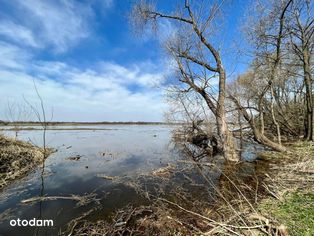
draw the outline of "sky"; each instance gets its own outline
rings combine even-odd
[[[127,0],[0,0],[0,92],[2,96],[0,107],[0,120],[9,120],[8,106],[18,105],[29,103],[38,108],[39,101],[34,87],[35,85],[44,102],[47,113],[53,110],[53,121],[163,121],[165,112],[168,108],[163,95],[166,82],[172,75],[171,61],[161,48],[162,37],[158,37],[154,34],[149,34],[144,37],[135,34],[127,17],[134,1]],[[236,38],[239,38],[239,25],[245,9],[246,0],[231,1],[230,6],[226,10],[228,17],[222,28],[223,46],[231,50],[225,50],[223,57],[230,73],[239,73],[245,69],[245,65],[241,64],[232,48]],[[157,7],[165,11],[172,11],[176,1],[163,0],[157,2]],[[160,25],[160,31],[164,37],[173,30],[171,22],[163,21]],[[28,121],[29,116],[20,118]]]

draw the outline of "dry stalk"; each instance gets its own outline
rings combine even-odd
[[[77,195],[63,196],[40,196],[34,197],[27,199],[22,200],[21,203],[23,204],[27,204],[42,201],[64,200],[70,200],[77,201],[77,205],[80,206],[86,205],[94,201],[96,202],[100,199],[96,199],[96,194],[94,193],[92,193],[87,195],[81,196]]]

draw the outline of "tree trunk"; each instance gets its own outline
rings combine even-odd
[[[274,94],[273,85],[270,86],[271,94],[271,112],[273,123],[275,124],[277,133],[278,144],[282,145],[281,144],[281,135],[280,126],[275,116],[274,109]]]
[[[313,127],[314,129],[313,121],[314,123],[313,114],[313,108],[312,87],[312,82],[310,66],[310,61],[309,50],[307,46],[303,47],[303,59],[304,81],[306,90],[305,99],[306,106],[305,123],[305,131],[304,135],[305,139],[310,141],[314,141],[314,136]]]
[[[239,161],[239,156],[236,151],[236,148],[234,140],[232,133],[228,130],[228,126],[226,120],[225,114],[223,114],[223,116],[216,116],[217,130],[220,141],[219,144],[221,151],[223,154],[226,160],[230,161],[235,162]]]
[[[219,87],[218,102],[217,106],[216,119],[218,135],[220,139],[221,146],[223,154],[226,160],[231,161],[239,161],[239,156],[236,151],[236,148],[232,133],[229,131],[227,123],[225,107],[225,99],[226,93],[225,89],[226,75],[221,63],[220,60],[217,63],[219,70]]]
[[[253,132],[255,141],[272,149],[276,151],[283,152],[287,150],[284,146],[278,143],[274,142],[269,139],[259,131],[259,130],[255,125],[251,125]]]

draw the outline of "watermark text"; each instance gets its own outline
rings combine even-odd
[[[18,219],[14,219],[10,220],[10,226],[14,227],[18,226],[18,227],[22,226],[23,227],[29,226],[34,227],[52,227],[53,225],[53,220],[45,219],[38,219],[34,218],[29,220],[17,218]]]

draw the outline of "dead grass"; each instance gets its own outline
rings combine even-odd
[[[46,201],[65,200],[70,200],[75,201],[77,202],[77,206],[83,206],[88,204],[92,202],[97,203],[98,203],[99,199],[96,198],[96,194],[94,193],[90,193],[92,194],[88,194],[81,196],[77,195],[63,196],[44,196],[34,197],[27,199],[22,200],[21,203],[24,204],[30,204],[38,202]]]
[[[290,235],[304,235],[308,236],[313,235],[314,229],[314,147],[313,143],[307,142],[298,142],[290,145],[291,149],[290,152],[283,154],[277,154],[273,152],[265,153],[271,158],[277,158],[279,163],[271,163],[270,170],[265,181],[266,189],[272,197],[263,199],[258,206],[258,207],[263,214],[267,214],[272,220],[280,222],[286,225]]]
[[[175,217],[171,209],[167,209],[156,205],[150,206],[142,206],[134,208],[130,206],[116,212],[116,214],[111,222],[100,220],[96,222],[91,222],[84,220],[74,225],[75,226],[68,235],[76,235],[78,236],[89,235],[93,236],[98,235],[108,235],[112,236],[129,235],[154,235],[159,236],[178,235],[192,235],[193,224],[186,222],[182,222]],[[188,217],[185,218],[187,221]]]
[[[175,170],[175,166],[171,164],[166,165],[168,166],[162,167],[153,171],[152,174],[154,176],[162,178],[162,177],[169,178],[172,172],[173,173]]]
[[[28,173],[32,170],[37,166],[43,162],[44,156],[44,149],[35,146],[27,142],[16,140],[0,135],[0,190],[14,180],[22,177]],[[47,156],[54,151],[51,149],[46,149]]]

